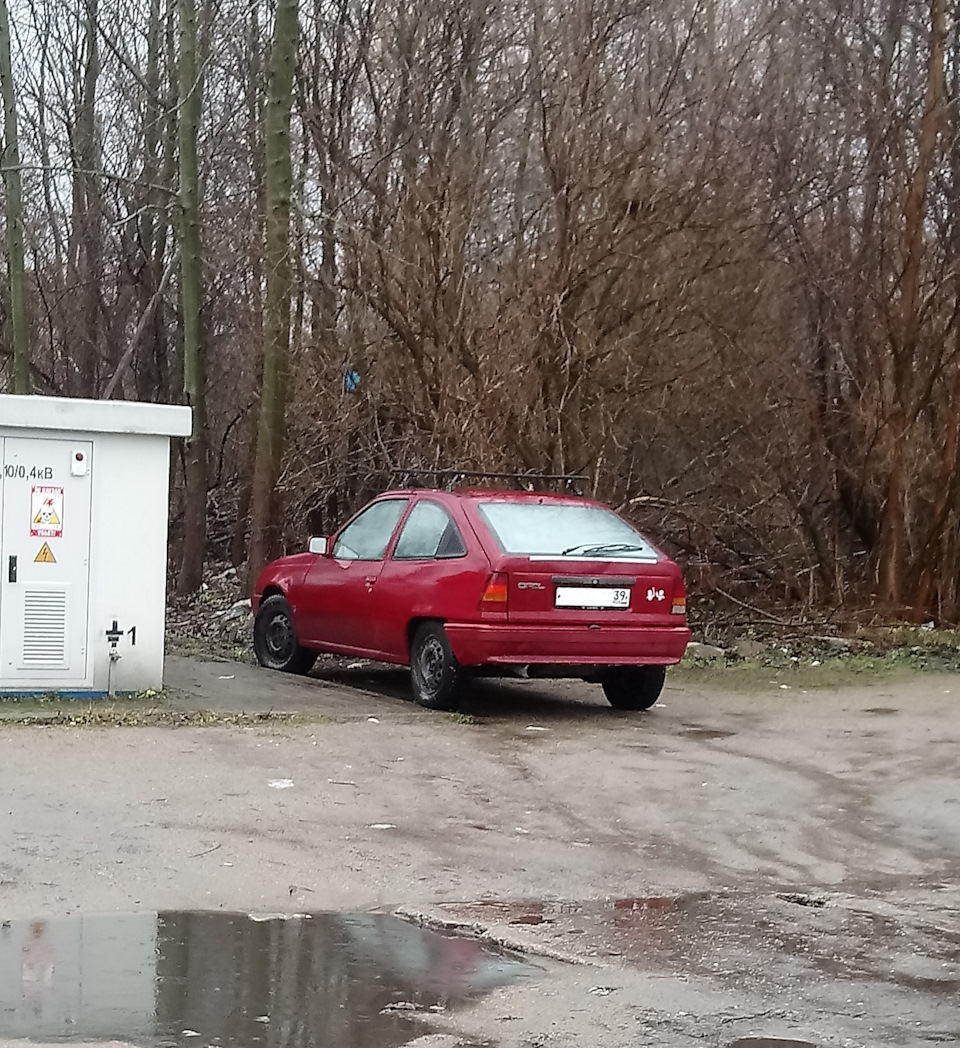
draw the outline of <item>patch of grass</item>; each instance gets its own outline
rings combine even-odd
[[[32,710],[45,721],[58,713],[98,707],[114,709],[118,714],[122,711],[140,710],[146,705],[154,707],[165,702],[170,694],[164,690],[146,689],[138,692],[121,694],[110,698],[85,699],[65,697],[56,693],[40,695],[5,695],[0,698],[0,721],[15,722],[19,718],[30,716]]]
[[[470,725],[478,725],[482,722],[477,717],[471,714],[459,712],[447,712],[443,714],[445,718],[459,724]]]
[[[890,627],[875,628],[844,640],[850,650],[837,650],[832,639],[819,637],[787,637],[771,641],[760,654],[740,658],[732,650],[715,659],[687,658],[670,672],[679,680],[713,685],[740,691],[759,691],[774,687],[786,689],[836,688],[895,678],[919,672],[960,672],[960,636],[953,630],[932,630],[910,625],[896,624]]]
[[[911,668],[903,664],[895,666],[881,660],[851,656],[844,659],[825,660],[814,665],[812,661],[802,661],[788,668],[765,665],[758,659],[716,660],[690,660],[670,669],[669,673],[674,679],[694,684],[706,684],[736,691],[759,691],[773,688],[833,688],[856,685],[867,680],[888,679],[908,673]]]
[[[153,706],[148,707],[131,703],[107,703],[102,700],[89,701],[71,700],[67,706],[59,699],[57,708],[45,709],[41,706],[31,712],[22,711],[0,713],[0,723],[12,726],[62,726],[83,728],[88,727],[190,727],[290,725],[322,723],[329,719],[319,715],[309,715],[267,712],[257,714],[235,713],[220,713],[208,710],[187,711]]]

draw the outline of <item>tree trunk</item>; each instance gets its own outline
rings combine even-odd
[[[908,188],[903,217],[903,248],[904,260],[899,307],[899,336],[893,347],[893,387],[894,409],[891,420],[892,446],[882,518],[879,565],[879,597],[884,601],[896,606],[902,598],[906,539],[903,500],[903,464],[918,406],[916,391],[918,369],[922,370],[922,362],[918,361],[918,337],[921,325],[920,278],[925,249],[924,224],[927,220],[928,186],[935,162],[943,115],[944,87],[944,54],[946,37],[945,0],[930,0],[930,32],[924,108],[917,139],[917,163]]]
[[[901,577],[904,556],[905,530],[902,483],[905,431],[902,414],[898,414],[892,438],[892,447],[887,466],[887,476],[880,522],[878,566],[878,596],[891,609],[900,603],[902,594]]]
[[[76,341],[70,351],[80,382],[79,391],[82,396],[98,396],[100,391],[101,359],[101,311],[104,259],[103,209],[98,178],[100,166],[100,140],[96,107],[100,67],[98,17],[98,0],[88,0],[85,10],[83,75],[80,83],[73,138],[73,222],[71,259],[74,267]]]
[[[142,336],[142,346],[137,349],[133,370],[133,383],[138,399],[166,402],[174,395],[169,386],[169,368],[166,360],[167,342],[163,295],[156,297],[165,273],[166,225],[167,200],[159,187],[173,181],[161,182],[166,145],[167,118],[164,111],[169,108],[176,110],[176,101],[163,97],[169,87],[163,83],[163,51],[165,40],[163,0],[150,0],[146,39],[147,55],[144,89],[143,158],[141,177],[143,187],[140,208],[135,263],[140,270],[136,288],[142,317],[150,310],[150,320]]]
[[[263,253],[262,236],[265,187],[261,80],[263,43],[258,9],[254,4],[250,7],[247,31],[247,46],[250,62],[244,86],[245,140],[250,159],[255,207],[251,217],[252,224],[249,257],[249,274],[246,286],[251,313],[252,337],[256,346],[262,346],[264,329],[263,274]],[[245,455],[238,466],[239,492],[237,514],[230,545],[230,561],[239,572],[247,559],[250,516],[255,459],[255,455]],[[245,448],[255,448],[258,419],[247,406],[240,430],[240,445]],[[244,378],[243,397],[249,397],[250,405],[256,402],[256,392],[261,383],[262,358],[258,358],[255,374]]]
[[[0,85],[4,114],[4,149],[2,154],[5,194],[6,242],[10,291],[12,340],[14,365],[13,378],[13,392],[21,394],[31,393],[29,338],[26,313],[25,273],[21,177],[16,108],[12,74],[11,53],[8,9],[6,0],[0,0]]]
[[[950,580],[945,569],[947,560],[944,540],[948,519],[948,508],[955,497],[958,438],[960,430],[960,366],[954,372],[945,419],[945,440],[939,482],[930,518],[931,522],[927,542],[920,559],[920,578],[913,597],[914,616],[918,619],[941,618],[945,597],[952,602]]]
[[[918,135],[918,160],[908,191],[904,212],[904,248],[905,262],[901,285],[901,300],[900,305],[902,330],[900,351],[907,360],[914,349],[920,322],[919,311],[920,270],[924,247],[923,226],[926,219],[927,189],[933,167],[941,127],[944,95],[944,54],[946,37],[945,0],[931,0],[931,25],[927,77],[924,108]]]
[[[179,106],[178,144],[179,148],[180,202],[181,305],[183,329],[184,393],[193,413],[193,431],[186,444],[185,465],[186,483],[183,543],[177,591],[180,596],[194,592],[201,586],[206,548],[206,506],[208,483],[208,453],[206,411],[206,372],[202,325],[203,286],[197,145],[202,102],[202,83],[197,60],[197,20],[194,0],[180,0]]]
[[[290,220],[292,180],[290,133],[293,80],[299,34],[298,0],[278,0],[270,60],[265,127],[266,182],[265,189],[267,282],[263,366],[256,458],[252,490],[251,541],[246,584],[250,591],[262,566],[280,552],[282,520],[279,487],[283,450],[287,378],[289,369],[291,278],[290,251]]]

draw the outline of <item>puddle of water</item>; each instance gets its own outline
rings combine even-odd
[[[866,713],[874,715],[892,715],[897,713],[900,711],[896,708],[884,707],[865,708]]]
[[[856,980],[923,991],[928,998],[954,993],[960,985],[960,949],[956,937],[927,922],[907,926],[875,914],[830,905],[826,897],[800,892],[784,892],[765,897],[734,894],[690,893],[673,897],[629,897],[584,901],[521,900],[513,901],[486,900],[443,905],[453,915],[491,925],[538,925],[545,942],[591,956],[612,956],[644,970],[673,970],[730,978],[740,985],[768,986],[803,970],[805,978]]]
[[[804,1040],[787,1039],[775,1037],[747,1037],[736,1040],[730,1044],[730,1048],[818,1048],[814,1043]]]
[[[0,928],[0,1036],[52,1040],[128,1040],[158,1048],[221,1046],[360,1048],[399,1046],[424,1029],[409,1013],[443,1009],[536,972],[535,967],[489,949],[474,940],[438,934],[384,914],[318,914],[268,918],[216,912],[163,912],[11,922]]]
[[[507,941],[530,939],[559,954],[604,960],[682,979],[706,979],[743,1000],[752,997],[770,1004],[775,1015],[782,1001],[794,998],[803,1002],[799,1015],[808,1014],[815,1026],[786,1028],[784,1037],[761,1033],[787,1024],[750,1022],[751,1015],[737,1020],[736,1034],[756,1031],[752,1036],[722,1041],[726,1048],[824,1048],[826,1041],[840,1043],[838,1032],[819,1033],[823,1016],[842,1016],[841,1025],[866,1023],[877,1036],[868,1043],[895,1043],[904,1028],[927,1040],[960,1044],[955,1030],[943,1031],[948,1000],[955,1000],[960,983],[960,939],[947,916],[938,911],[874,913],[866,901],[796,891],[767,894],[734,891],[690,893],[676,896],[629,896],[580,901],[548,900],[486,900],[443,903],[440,909],[452,918],[476,921]],[[795,1031],[808,1036],[814,1029],[821,1040],[799,1040],[788,1036]],[[513,924],[540,925],[525,931],[503,928]]]
[[[455,904],[452,908],[460,916],[490,924],[555,926],[555,936],[583,935],[602,938],[606,944],[603,951],[638,962],[643,958],[677,959],[684,928],[690,924],[693,909],[699,896],[689,895],[677,897],[630,897],[584,902],[527,900],[523,901],[482,900],[475,903]]]
[[[680,736],[704,741],[717,740],[732,737],[735,733],[730,731],[717,729],[712,729],[700,727],[689,727],[678,732]]]

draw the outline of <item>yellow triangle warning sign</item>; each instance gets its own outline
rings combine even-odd
[[[48,544],[44,542],[36,557],[34,562],[39,563],[56,563],[56,559]]]

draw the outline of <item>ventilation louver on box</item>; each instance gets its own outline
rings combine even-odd
[[[24,615],[22,665],[26,667],[63,667],[66,662],[66,640],[67,594],[65,590],[44,589],[40,590],[27,590],[24,594]]]

